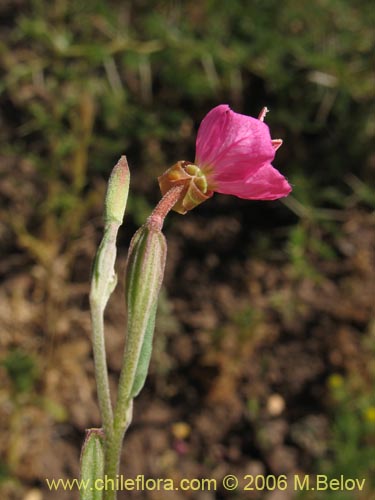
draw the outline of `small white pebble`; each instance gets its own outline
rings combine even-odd
[[[25,494],[25,495],[23,500],[43,500],[43,496],[41,491],[35,488],[30,490]]]
[[[285,400],[278,394],[273,394],[268,398],[267,405],[267,409],[268,413],[272,416],[277,416],[281,414],[285,408]]]

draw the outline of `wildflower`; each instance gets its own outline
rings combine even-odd
[[[210,111],[203,120],[199,128],[196,143],[196,155],[194,163],[186,161],[179,161],[164,173],[159,179],[160,188],[163,195],[174,186],[183,185],[184,189],[173,210],[183,214],[212,196],[214,192],[233,195],[243,199],[266,200],[273,200],[289,195],[291,187],[285,178],[271,164],[277,149],[283,144],[281,139],[271,139],[269,128],[263,121],[268,109],[263,107],[258,119],[233,112],[228,105],[219,105]]]
[[[373,423],[375,423],[375,408],[374,406],[370,406],[370,407],[366,409],[365,414],[365,418],[368,422]]]

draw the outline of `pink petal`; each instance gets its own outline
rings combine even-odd
[[[250,174],[254,173],[263,165],[272,161],[275,155],[275,150],[272,143],[268,126],[260,120],[231,111],[228,105],[219,105],[209,112],[203,120],[198,131],[196,146],[196,158],[195,163],[203,169],[211,172],[213,182],[232,181],[247,178]]]
[[[234,181],[230,182],[218,182],[215,191],[220,193],[234,195],[240,198],[259,200],[274,200],[288,195],[292,189],[285,177],[269,164],[265,164],[253,174],[245,180]]]

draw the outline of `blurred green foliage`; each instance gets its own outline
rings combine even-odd
[[[12,2],[6,2],[0,11],[7,24],[0,50],[2,76],[0,103],[4,109],[0,139],[5,152],[18,154],[31,159],[49,179],[61,178],[79,192],[87,182],[87,171],[108,171],[115,158],[126,150],[135,168],[143,173],[146,164],[151,175],[156,175],[166,165],[181,157],[193,157],[194,128],[210,107],[221,102],[230,102],[236,110],[255,115],[267,103],[272,111],[267,118],[275,135],[281,135],[287,142],[279,161],[285,164],[284,172],[295,182],[298,195],[300,177],[307,175],[310,197],[320,196],[319,185],[340,184],[349,171],[366,173],[366,157],[374,124],[367,111],[373,94],[369,55],[374,41],[374,13],[370,1],[355,2],[351,0],[286,1],[208,0],[201,2],[160,0],[119,2],[100,0],[84,2],[25,0],[12,7]],[[68,211],[73,200],[59,192],[54,208]]]
[[[351,500],[357,498],[369,498],[375,490],[375,475],[374,452],[375,428],[375,400],[374,396],[359,378],[353,377],[344,379],[341,375],[333,374],[328,381],[333,405],[331,435],[329,442],[329,454],[318,462],[316,474],[325,474],[329,478],[338,478],[342,475],[346,478],[366,479],[364,493],[357,491],[330,491],[302,493],[299,498],[315,500]]]
[[[1,365],[5,368],[8,375],[13,385],[13,387],[16,393],[21,392],[28,392],[33,389],[38,377],[38,372],[37,365],[33,358],[27,353],[19,349],[15,349],[7,354],[7,356],[1,361]]]

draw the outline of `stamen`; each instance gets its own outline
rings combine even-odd
[[[266,115],[269,111],[270,110],[266,107],[263,107],[258,117],[259,120],[263,122],[264,122],[265,117]]]

